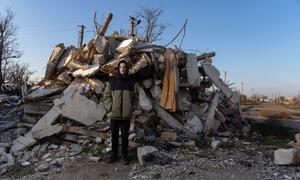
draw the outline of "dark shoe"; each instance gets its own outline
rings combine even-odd
[[[117,161],[118,160],[118,156],[116,155],[111,155],[106,161],[106,163],[112,163]]]
[[[127,156],[122,156],[122,164],[125,165],[129,165],[130,161],[130,158],[126,155]]]

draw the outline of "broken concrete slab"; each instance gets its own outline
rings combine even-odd
[[[58,44],[53,51],[48,61],[48,62],[45,75],[45,79],[50,80],[57,70],[56,69],[57,64],[58,64],[61,57],[65,49],[64,44],[62,43],[60,44]]]
[[[202,122],[198,116],[194,115],[195,116],[191,116],[193,117],[188,119],[186,124],[185,127],[189,132],[197,134],[195,133],[201,133],[203,130],[203,126]]]
[[[235,94],[225,83],[220,77],[220,73],[215,66],[214,66],[209,62],[202,62],[202,66],[204,70],[206,75],[213,81],[214,85],[220,89],[226,96],[226,97],[230,99],[232,103],[237,104],[235,103],[239,103],[239,95],[236,91]]]
[[[139,103],[142,108],[144,111],[148,111],[148,112],[152,110],[153,108],[152,103],[145,93],[142,87],[138,86],[137,86],[139,94]]]
[[[79,69],[72,73],[74,74],[71,74],[75,77],[88,77],[93,75],[97,72],[99,71],[100,67],[100,65],[98,64],[93,64],[95,65],[91,65],[88,69],[82,70],[84,69]]]
[[[87,83],[93,88],[96,94],[103,94],[105,86],[105,85],[101,80],[97,79],[87,79],[86,82]]]
[[[221,146],[222,142],[223,141],[217,140],[212,140],[211,142],[211,146],[213,150],[214,151],[215,151]]]
[[[14,154],[16,154],[20,151],[25,149],[35,144],[36,143],[36,139],[40,139],[54,134],[60,132],[63,128],[57,125],[53,126],[52,125],[59,116],[60,114],[53,108],[45,114],[33,127],[25,136],[21,136],[14,141],[11,149]]]
[[[103,53],[107,47],[108,45],[108,41],[104,36],[98,35],[97,35],[95,39],[95,47],[98,53]]]
[[[79,89],[74,91],[68,95],[67,91],[64,92],[65,96],[64,96],[60,99],[56,99],[54,102],[55,106],[53,107],[56,111],[61,113],[61,115],[67,118],[69,118],[88,126],[94,124],[97,120],[101,121],[106,113],[106,110],[103,104],[96,104],[95,102],[80,94]],[[81,107],[86,107],[84,108]]]
[[[64,65],[69,63],[69,60],[70,62],[73,54],[74,56],[76,49],[74,46],[69,46],[68,48],[64,50],[63,54],[61,56],[56,68],[59,72],[60,71],[66,66]]]
[[[36,139],[40,139],[60,133],[62,130],[62,126],[58,124],[52,125],[48,124],[44,124],[43,128],[40,129],[40,131],[37,131],[33,132],[33,137]]]
[[[31,131],[29,131],[25,136],[21,136],[14,140],[11,148],[11,152],[15,155],[16,155],[20,154],[20,152],[28,147],[29,147],[35,144],[36,143],[36,139],[33,138],[33,135]]]
[[[195,87],[199,87],[201,82],[202,82],[200,74],[198,69],[198,65],[197,56],[194,54],[188,54],[187,58],[187,62],[186,65],[188,81],[190,86]]]
[[[274,163],[280,165],[295,165],[300,164],[300,150],[298,149],[279,149],[274,151]]]
[[[106,60],[104,55],[102,54],[95,54],[94,57],[93,64],[98,64],[102,65],[106,63]]]
[[[183,111],[188,111],[190,108],[191,104],[190,100],[191,102],[191,97],[189,93],[185,88],[184,90],[180,90],[176,95],[176,98],[178,110]]]
[[[215,124],[214,121],[215,119],[214,118],[218,103],[219,96],[219,92],[217,92],[214,96],[214,97],[211,103],[207,118],[206,122],[206,126],[205,129],[206,135],[212,135],[214,128],[215,130],[214,125]]]
[[[137,153],[138,159],[141,165],[144,166],[154,161],[157,156],[159,152],[158,149],[152,146],[143,146],[145,147],[140,147],[137,149]]]
[[[67,84],[71,84],[72,80],[72,78],[69,74],[69,71],[65,71],[61,73],[57,78],[57,80],[61,81]]]
[[[27,114],[38,114],[43,115],[47,113],[52,107],[55,104],[51,103],[50,103],[38,101],[39,102],[35,102],[29,103],[24,105],[24,113]]]
[[[152,96],[156,101],[160,102],[160,97],[162,92],[161,88],[158,84],[154,84],[150,90]]]
[[[75,70],[80,69],[85,70],[89,68],[90,67],[89,64],[85,64],[76,60],[72,60],[68,65],[68,68],[72,69],[70,70]]]
[[[137,62],[133,64],[129,70],[129,74],[132,75],[130,74],[134,74],[136,73],[147,66],[147,65],[151,63],[152,60],[147,56],[149,55],[144,54],[143,53],[141,57],[138,61],[137,59]]]
[[[121,42],[116,49],[119,53],[124,53],[130,49],[134,46],[135,42],[133,39],[133,38],[129,39],[128,39]]]
[[[46,113],[35,125],[31,130],[31,131],[33,135],[36,139],[40,139],[45,137],[50,136],[59,132],[62,130],[62,127],[58,125],[52,125],[58,118],[60,115],[60,113],[54,108],[51,109],[51,110]]]
[[[40,87],[29,94],[25,97],[25,99],[32,100],[32,101],[35,100],[43,98],[50,95],[56,94],[62,92],[65,88],[65,86],[54,87],[52,88],[47,88],[43,86]]]
[[[300,133],[296,133],[295,135],[295,139],[297,143],[300,143]]]
[[[89,156],[89,161],[94,162],[99,162],[101,159],[101,157],[91,156],[90,158]]]
[[[183,127],[181,123],[180,123],[173,117],[161,107],[156,103],[154,103],[154,108],[158,116],[167,124],[172,128],[176,130],[181,131],[183,130]]]

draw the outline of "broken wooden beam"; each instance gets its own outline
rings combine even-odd
[[[107,16],[102,28],[103,29],[101,29],[99,34],[103,36],[104,36],[105,32],[106,32],[109,25],[113,17],[113,14],[111,13],[109,13],[108,16]]]

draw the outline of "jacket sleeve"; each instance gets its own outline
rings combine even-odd
[[[111,111],[112,105],[112,94],[111,87],[109,82],[107,82],[106,85],[104,93],[104,103],[108,111]]]

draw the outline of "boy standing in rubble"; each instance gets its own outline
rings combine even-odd
[[[108,116],[111,120],[112,146],[112,151],[107,163],[111,163],[118,160],[118,150],[119,128],[121,129],[122,145],[122,158],[123,164],[128,165],[130,161],[128,154],[128,141],[130,122],[133,109],[134,100],[137,90],[135,81],[130,77],[128,73],[129,69],[128,63],[125,61],[120,61],[118,64],[118,72],[116,76],[111,80],[107,84],[104,93],[104,102],[106,107],[108,111]]]

